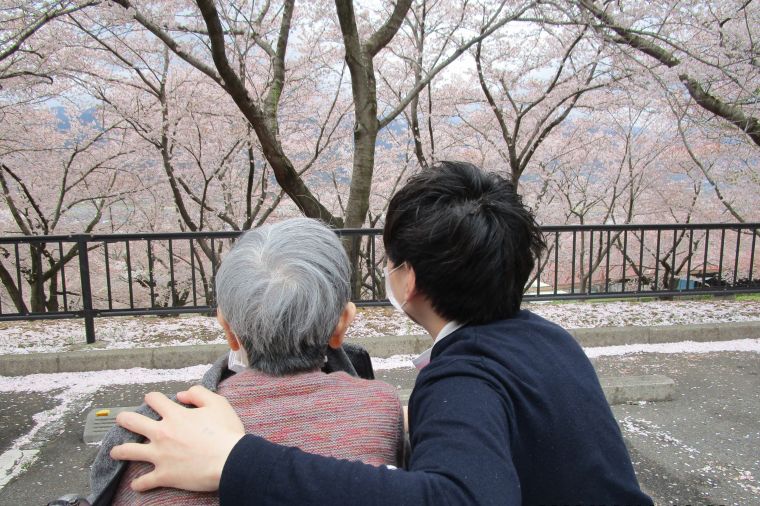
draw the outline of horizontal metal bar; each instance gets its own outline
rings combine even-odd
[[[190,314],[211,312],[216,311],[216,307],[200,306],[195,306],[191,307],[169,308],[144,308],[126,309],[100,310],[96,312],[96,317],[139,316],[152,316]]]
[[[80,234],[84,237],[86,242],[121,242],[126,241],[155,240],[202,238],[235,238],[243,232],[231,231],[226,231],[216,232],[208,231],[206,232],[185,232],[163,233],[141,233],[119,234]],[[0,244],[30,243],[51,242],[57,241],[68,242],[77,242],[80,235],[69,235],[33,236],[13,236],[0,238]]]
[[[725,229],[729,230],[744,229],[750,230],[757,225],[750,223],[690,223],[686,224],[613,224],[591,225],[543,225],[539,228],[542,232],[569,231],[623,231],[660,230],[664,231],[675,230],[718,230]]]
[[[35,243],[58,242],[68,243],[77,241],[76,237],[71,235],[48,235],[46,236],[6,236],[0,237],[0,244],[26,244]]]
[[[703,295],[723,295],[750,294],[760,292],[760,288],[743,288],[741,289],[725,289],[705,290],[697,289],[693,290],[671,291],[652,291],[630,292],[618,292],[583,294],[573,293],[563,294],[551,294],[538,296],[530,295],[523,295],[523,301],[535,301],[579,300],[622,298],[648,298],[671,297],[685,297]]]
[[[27,314],[18,313],[4,314],[0,315],[0,321],[12,321],[27,320],[29,321],[46,320],[71,319],[84,317],[81,311],[79,312],[66,312],[44,313],[25,313]]]
[[[337,235],[354,236],[373,236],[382,235],[383,229],[378,228],[370,229],[365,229],[348,228],[344,229],[334,229]]]
[[[358,307],[379,307],[392,306],[389,300],[363,300],[365,301],[357,300],[353,300],[354,304]]]
[[[0,238],[0,244],[27,244],[49,242],[76,242],[79,237],[84,237],[87,242],[111,242],[145,240],[191,239],[204,238],[235,238],[244,231],[202,231],[198,232],[148,233],[114,234],[79,234],[36,236],[5,236]],[[743,230],[752,231],[760,227],[760,223],[691,223],[687,224],[625,224],[581,225],[544,225],[539,228],[545,233],[568,231],[585,231],[664,230]],[[352,229],[334,229],[338,235],[352,236],[359,235],[382,235],[382,229]]]

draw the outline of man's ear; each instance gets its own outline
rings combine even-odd
[[[356,314],[356,305],[352,302],[348,302],[344,308],[334,331],[328,342],[328,344],[331,348],[336,349],[340,348],[345,337],[345,335]]]
[[[404,300],[408,302],[414,297],[420,293],[416,287],[416,277],[415,272],[412,266],[407,263],[407,271],[405,281],[405,285]]]
[[[241,347],[239,341],[226,320],[219,309],[217,309],[217,319],[224,331],[227,342],[231,350],[236,351]]]

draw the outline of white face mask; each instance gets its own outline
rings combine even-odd
[[[384,267],[384,271],[385,287],[386,294],[393,307],[400,311],[406,313],[403,309],[407,301],[401,303],[398,301],[393,293],[390,282],[390,274],[391,274],[403,266],[403,263],[390,271],[389,272],[387,266]]]
[[[238,339],[239,346],[238,350],[230,350],[228,358],[228,368],[232,371],[236,373],[240,372],[249,368],[250,365],[247,353],[245,349],[242,345]]]

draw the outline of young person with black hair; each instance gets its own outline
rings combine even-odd
[[[415,361],[420,371],[408,406],[412,453],[407,471],[379,468],[312,455],[245,434],[224,400],[196,386],[179,395],[180,400],[200,407],[188,411],[157,394],[148,401],[163,417],[161,423],[121,413],[118,423],[149,438],[150,444],[117,446],[112,453],[113,458],[150,461],[157,467],[132,485],[138,488],[169,486],[199,490],[219,490],[221,504],[392,504],[653,504],[640,489],[627,450],[593,368],[581,348],[565,330],[521,308],[523,288],[544,245],[536,223],[509,181],[467,163],[443,162],[412,177],[390,202],[383,236],[388,259],[386,284],[391,301],[433,336],[434,346]]]

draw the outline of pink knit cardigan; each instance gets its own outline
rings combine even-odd
[[[341,372],[329,374],[313,372],[281,377],[275,377],[250,369],[230,377],[221,383],[217,392],[228,400],[243,422],[247,433],[259,435],[273,442],[289,446],[296,446],[308,452],[350,460],[356,460],[375,465],[400,465],[403,449],[403,421],[400,403],[394,389],[386,383],[355,378]],[[165,488],[142,493],[133,492],[128,485],[133,479],[151,470],[152,466],[146,463],[130,463],[123,475],[113,505],[218,505],[217,494],[195,493]]]

